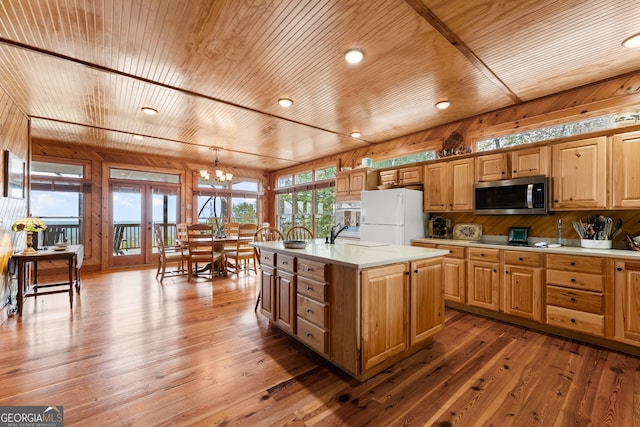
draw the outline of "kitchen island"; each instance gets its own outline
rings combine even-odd
[[[357,379],[362,381],[378,373],[433,342],[433,336],[444,328],[444,311],[442,257],[447,254],[447,250],[392,245],[370,242],[339,240],[333,245],[317,238],[311,241],[302,249],[286,249],[282,241],[251,243],[259,251],[261,296],[260,311],[274,324]]]

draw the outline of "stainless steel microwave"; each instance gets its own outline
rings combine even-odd
[[[541,215],[549,214],[549,177],[543,176],[521,178],[477,183],[474,186],[474,214],[479,215],[526,215],[530,214]]]

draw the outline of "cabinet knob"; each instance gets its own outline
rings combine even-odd
[[[312,334],[311,333],[307,333],[306,336],[308,337],[312,337]]]
[[[309,285],[307,288],[308,291],[311,291],[312,289]]]
[[[305,270],[308,272],[314,271],[313,270],[313,269],[309,267]]]
[[[571,302],[576,302],[576,299],[572,297],[571,299],[570,297]]]
[[[306,313],[310,313],[313,311],[310,309],[305,310],[308,312]]]
[[[507,270],[505,270],[505,274],[509,274],[509,271]]]
[[[571,262],[570,264],[571,266],[575,266],[576,265],[575,262]]]
[[[573,284],[574,282],[575,284],[576,280],[575,278],[571,278],[570,280]]]
[[[523,261],[523,258],[521,257],[517,258],[520,260],[518,261]]]
[[[623,271],[623,268],[619,267],[618,266],[616,270],[619,271]]]
[[[576,323],[576,320],[572,318],[571,320],[570,318],[570,322],[572,323]]]

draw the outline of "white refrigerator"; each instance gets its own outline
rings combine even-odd
[[[423,211],[423,195],[422,191],[399,188],[394,189],[367,191],[362,191],[361,202],[360,233],[360,240],[401,245],[410,245],[412,239],[424,237],[424,223],[425,215]]]

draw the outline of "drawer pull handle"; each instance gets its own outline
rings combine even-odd
[[[311,333],[307,333],[306,336],[308,337],[312,337],[312,334]]]
[[[309,267],[305,270],[308,272],[314,271],[313,270],[313,269]]]
[[[576,299],[572,297],[570,300],[572,301],[570,302],[576,302]]]
[[[523,258],[521,257],[517,258],[520,260],[518,261],[523,261]]]
[[[570,322],[572,323],[576,323],[576,320],[572,318],[571,320],[570,318]]]
[[[570,280],[573,284],[574,282],[575,284],[576,280],[575,278],[571,278]]]
[[[310,309],[305,310],[308,312],[306,313],[310,313],[313,311]]]
[[[570,262],[571,267],[572,266],[575,266],[577,264],[574,262]]]
[[[307,288],[308,291],[311,291],[312,289],[309,285]]]
[[[285,265],[289,262],[284,261],[282,261],[282,265]]]

